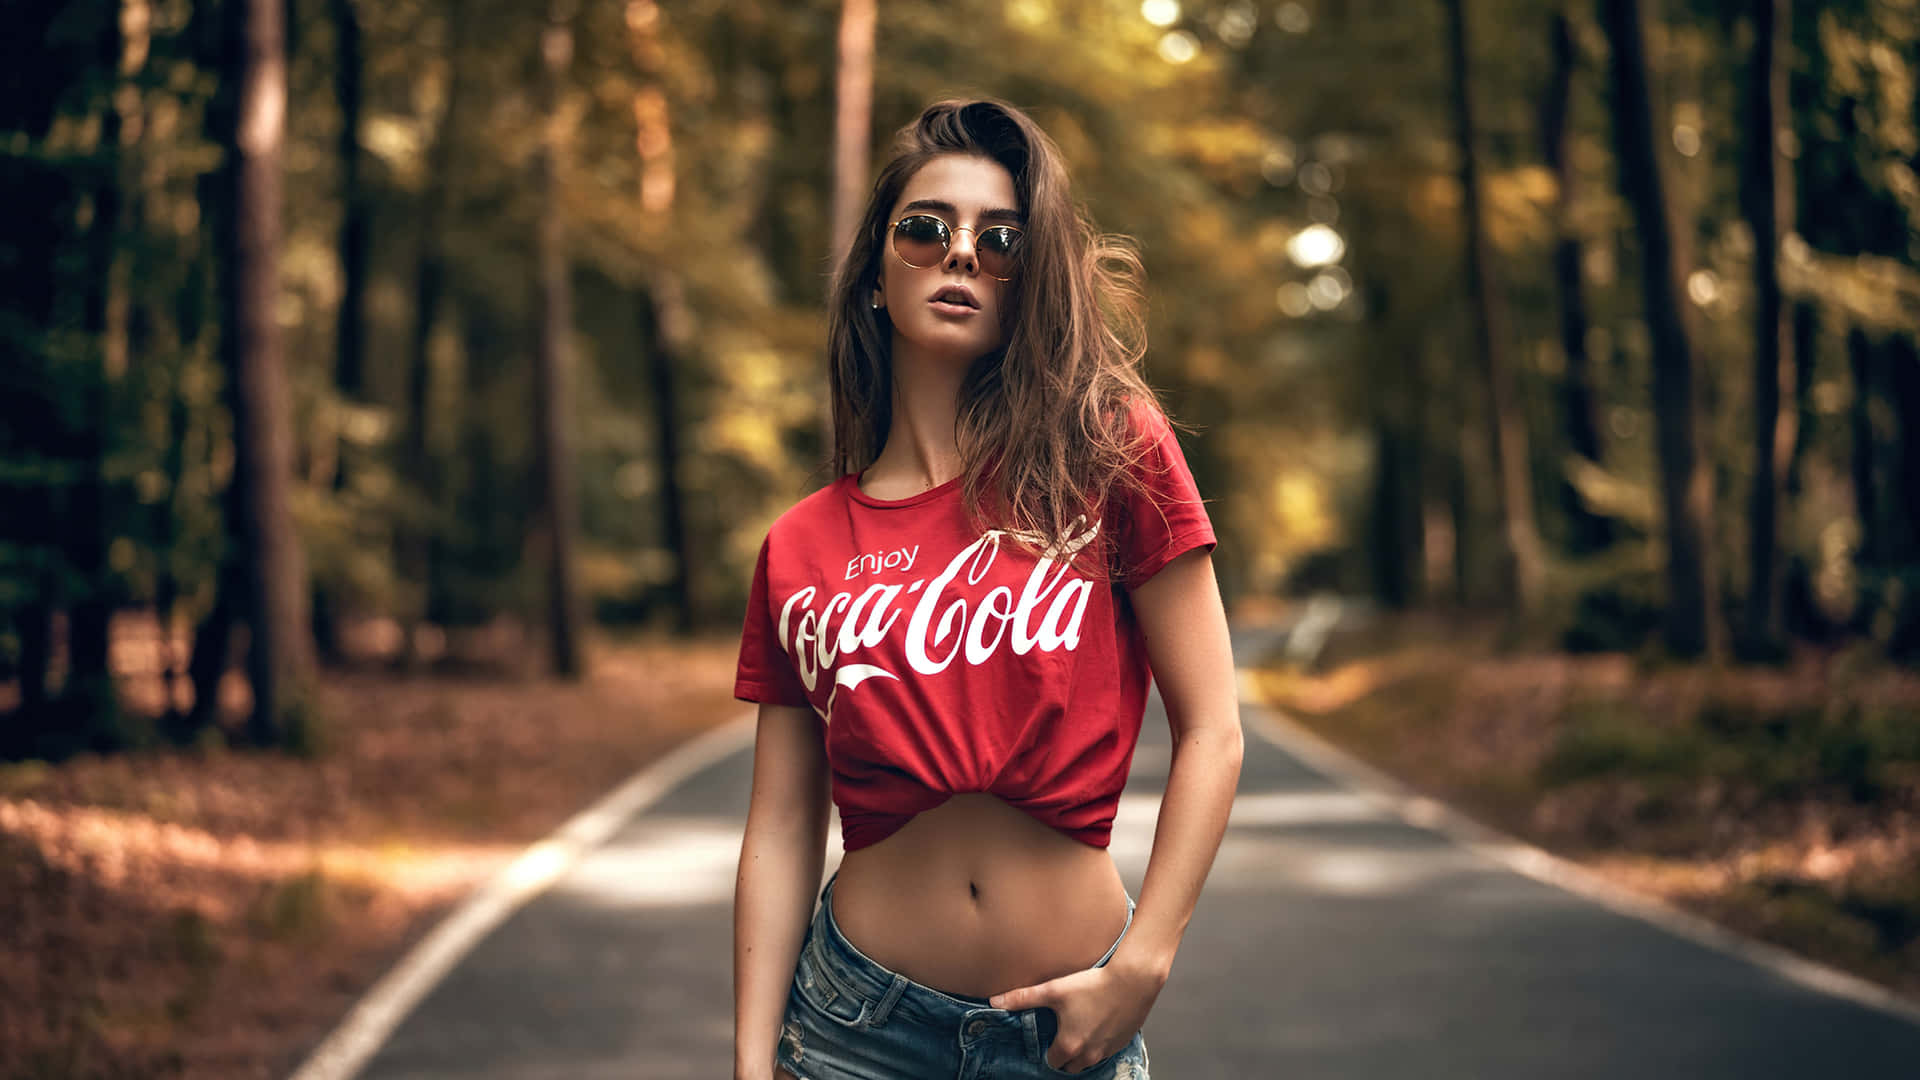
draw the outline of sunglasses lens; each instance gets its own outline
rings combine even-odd
[[[903,218],[894,229],[893,244],[896,252],[903,261],[917,268],[929,267],[939,262],[947,251],[949,234],[945,223],[931,216],[916,215]]]
[[[992,276],[1003,280],[1011,277],[1018,264],[1022,235],[1019,230],[1007,227],[993,227],[980,233],[976,249],[982,271]]]

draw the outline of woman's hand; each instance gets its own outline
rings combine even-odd
[[[989,999],[993,1007],[1012,1011],[1047,1006],[1056,1012],[1058,1023],[1054,1040],[1046,1052],[1048,1066],[1068,1072],[1083,1071],[1124,1048],[1142,1026],[1164,984],[1164,976],[1154,970],[1126,966],[1117,954],[1107,965],[1078,971],[1037,984],[1006,991]]]

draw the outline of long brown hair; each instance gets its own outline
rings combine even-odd
[[[956,417],[956,441],[966,473],[961,485],[965,510],[975,525],[1004,528],[1037,556],[1046,548],[1041,538],[1079,536],[1088,525],[1073,526],[1080,513],[1099,519],[1117,482],[1145,490],[1130,470],[1144,445],[1128,418],[1129,404],[1161,410],[1140,369],[1146,347],[1142,264],[1130,236],[1100,233],[1072,193],[1062,152],[1028,115],[1002,100],[986,99],[936,101],[897,133],[852,242],[835,275],[829,309],[829,372],[835,477],[860,472],[877,458],[890,430],[892,401],[891,328],[886,309],[874,310],[868,301],[880,277],[888,213],[913,175],[933,157],[954,153],[984,156],[1008,169],[1025,216],[1021,264],[1003,309],[1008,344],[976,359],[963,377]],[[1125,572],[1111,559],[1115,521],[1103,521],[1098,547],[1110,582]]]

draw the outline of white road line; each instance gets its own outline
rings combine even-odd
[[[416,1006],[476,944],[513,913],[549,887],[582,857],[695,773],[753,743],[757,709],[681,745],[642,770],[517,857],[451,911],[359,1000],[346,1016],[294,1072],[290,1080],[348,1080],[356,1076]]]
[[[1410,825],[1444,835],[1452,841],[1515,872],[1584,897],[1621,914],[1637,918],[1683,938],[1741,958],[1802,985],[1920,1025],[1920,1004],[1868,980],[1737,932],[1654,897],[1628,889],[1589,869],[1488,827],[1448,805],[1422,795],[1295,722],[1276,707],[1261,705],[1250,679],[1251,669],[1239,669],[1243,723],[1265,740],[1328,777],[1355,789]]]

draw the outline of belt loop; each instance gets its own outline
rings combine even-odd
[[[1026,1009],[1019,1012],[1026,1044],[1031,1061],[1044,1062],[1044,1057],[1037,1030],[1036,1017],[1037,1009]]]
[[[874,1008],[868,1022],[870,1026],[878,1026],[884,1023],[895,1005],[909,985],[909,980],[903,975],[896,973],[887,990]]]

